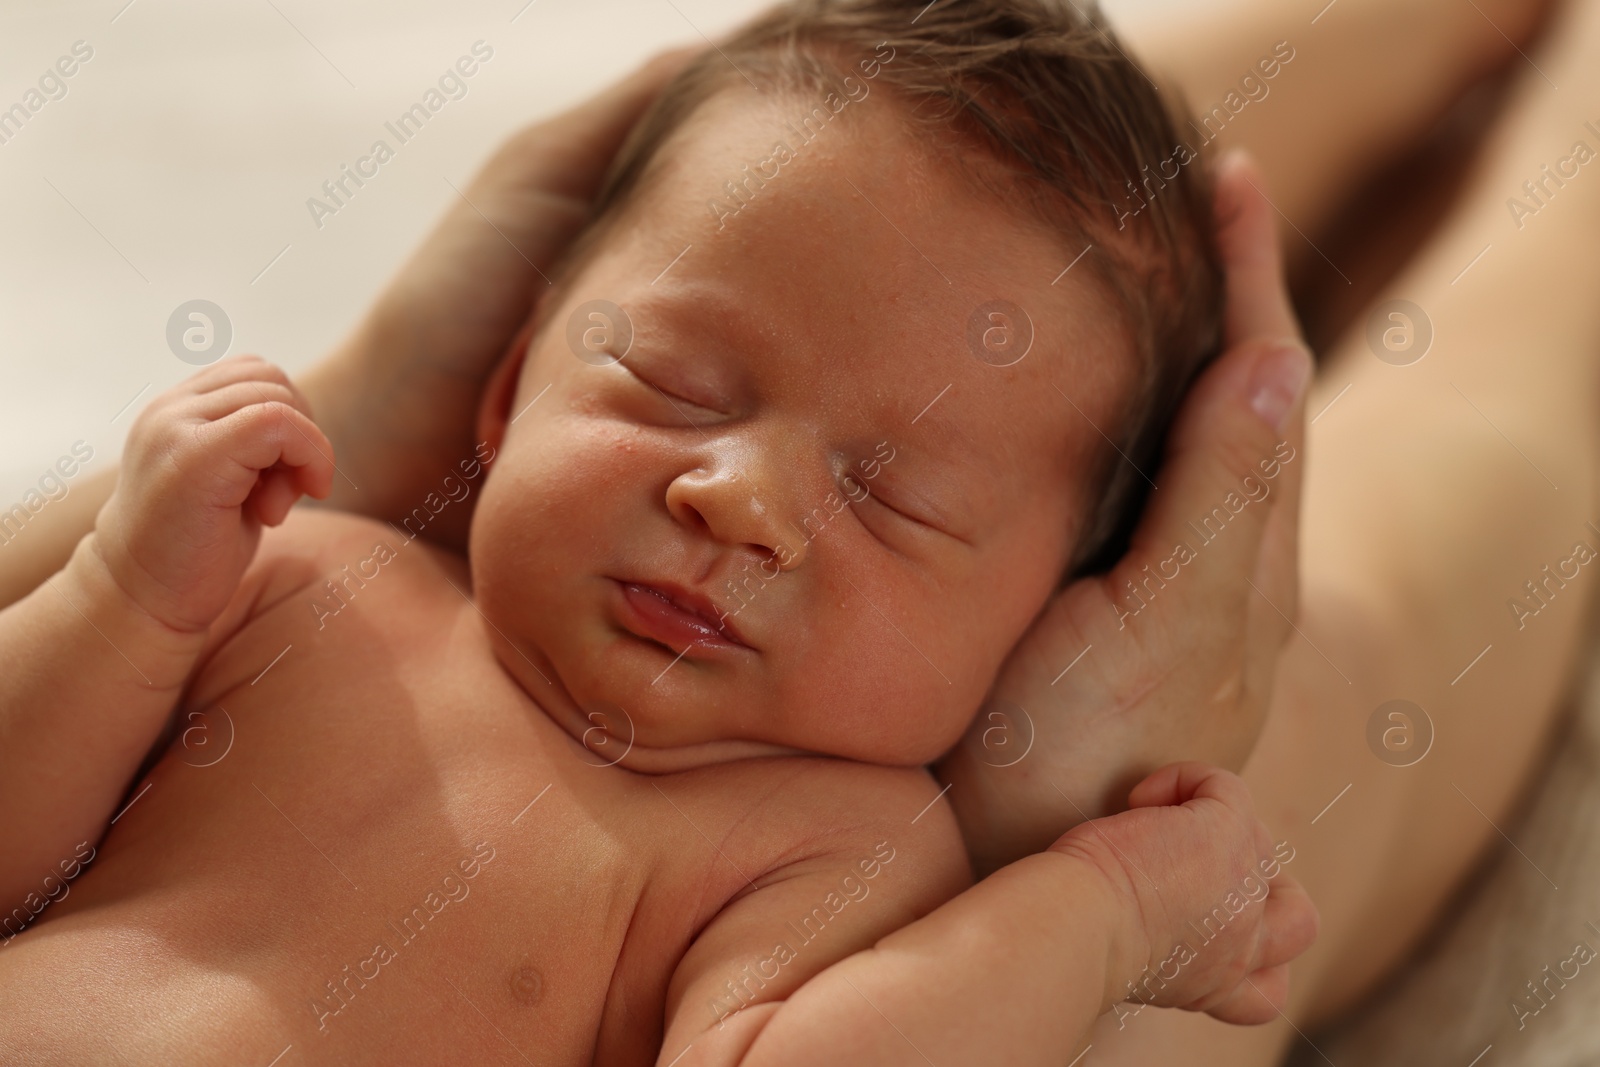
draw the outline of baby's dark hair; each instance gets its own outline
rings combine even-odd
[[[1066,576],[1106,570],[1125,552],[1171,420],[1191,381],[1219,348],[1224,283],[1213,239],[1211,184],[1205,166],[1177,129],[1182,105],[1168,109],[1154,83],[1125,51],[1090,0],[790,0],[763,14],[693,60],[663,91],[626,139],[596,200],[590,224],[566,256],[563,274],[584,258],[602,230],[643,183],[664,144],[701,104],[732,83],[748,81],[787,92],[846,91],[865,77],[897,94],[932,150],[971,178],[983,195],[1023,202],[1071,256],[1090,247],[1077,268],[1107,288],[1123,312],[1124,330],[1138,357],[1137,376],[1110,425],[1099,427],[1107,441],[1085,483],[1086,516]]]

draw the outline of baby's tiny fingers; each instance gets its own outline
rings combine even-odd
[[[291,385],[269,380],[248,379],[224,385],[196,396],[185,404],[183,414],[210,422],[218,421],[239,410],[252,405],[277,402],[290,406],[312,418],[303,396]]]
[[[1175,763],[1164,766],[1153,772],[1133,787],[1129,794],[1128,805],[1131,809],[1180,805],[1186,797],[1183,788],[1183,771],[1187,764]]]
[[[1258,962],[1265,967],[1286,964],[1306,951],[1315,942],[1321,918],[1310,897],[1298,881],[1287,875],[1279,875],[1271,884],[1271,890],[1264,904],[1264,937]]]
[[[318,486],[331,486],[334,465],[331,443],[311,419],[297,409],[285,403],[272,401],[242,408],[220,420],[202,426],[198,433],[205,448],[215,447],[251,475],[277,464],[292,468],[304,468]],[[243,487],[240,499],[227,501],[232,507],[240,504],[255,480],[252,476]]]
[[[277,526],[282,522],[302,492],[302,488],[297,482],[295,473],[285,468],[273,468],[262,473],[260,480],[248,499],[246,506],[263,526]]]
[[[202,369],[180,384],[178,388],[193,394],[202,394],[246,380],[260,380],[287,383],[288,375],[275,364],[258,355],[252,354],[241,354],[228,357]]]
[[[1171,764],[1156,771],[1135,786],[1129,795],[1129,808],[1180,805],[1201,797],[1218,800],[1231,810],[1246,813],[1253,812],[1253,803],[1248,788],[1238,776],[1213,765],[1194,761]]]
[[[1236,1025],[1259,1025],[1276,1020],[1287,1005],[1289,985],[1289,969],[1286,964],[1260,970],[1248,976],[1220,1001],[1207,1007],[1205,1012],[1220,1021]]]

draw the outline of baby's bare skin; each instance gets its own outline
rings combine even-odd
[[[22,814],[0,888],[21,898],[32,862],[93,832],[102,854],[72,894],[11,945],[0,985],[28,1002],[7,1040],[35,1060],[77,1062],[109,1037],[130,1063],[298,1055],[308,1062],[437,1061],[460,1056],[674,1064],[890,1063],[935,1046],[958,1062],[1053,1062],[1225,893],[1246,908],[1221,941],[1149,993],[1150,1001],[1261,1023],[1286,994],[1285,964],[1311,940],[1314,912],[1294,891],[1233,893],[1272,850],[1237,780],[1193,766],[1144,791],[1134,810],[1068,834],[956,897],[970,875],[953,820],[920,765],[957,741],[1010,648],[1050,596],[1082,524],[1083,464],[1126,364],[1095,286],[1060,277],[1061,250],[916,151],[888,102],[808,153],[774,196],[741,207],[736,226],[663,275],[654,269],[707,232],[701,187],[761,148],[781,100],[716,101],[566,293],[541,301],[532,343],[509,354],[484,394],[478,436],[494,459],[473,518],[470,566],[360,519],[285,517],[298,494],[326,497],[335,475],[326,441],[282,372],[256,360],[225,361],[159,397],[136,421],[116,493],[56,584],[0,614],[0,726],[8,732],[0,804]],[[969,309],[992,297],[1002,270],[1051,337],[1031,360],[996,368],[963,344]],[[170,753],[99,841],[122,787],[181,694],[179,727],[197,710],[238,734],[228,755]],[[596,296],[628,307],[639,343],[607,362],[571,348],[566,328]],[[903,142],[907,166],[846,175],[859,150]],[[904,232],[868,210],[915,194],[941,211],[907,211]],[[335,614],[324,583],[350,567],[366,581]],[[124,654],[62,652],[93,632]],[[1082,418],[1061,420],[1059,374]],[[49,716],[37,714],[48,678],[62,696]],[[591,717],[620,703],[631,712],[621,723]],[[398,927],[421,905],[414,944]],[[733,621],[705,626],[704,600]],[[770,558],[759,586],[745,572]]]
[[[925,772],[808,758],[746,760],[652,778],[609,766],[626,741],[594,738],[587,749],[551,722],[495,661],[461,558],[399,535],[391,526],[339,514],[298,511],[269,533],[217,631],[239,628],[200,668],[177,722],[207,735],[179,736],[102,843],[92,868],[0,954],[1,1044],[10,1063],[268,1063],[289,1045],[295,1063],[443,1062],[652,1063],[660,1046],[669,979],[697,933],[736,896],[801,875],[816,888],[791,910],[796,930],[817,905],[828,920],[810,943],[790,934],[797,958],[781,966],[781,985],[791,986],[923,913],[962,887],[966,864],[946,805],[911,820],[939,792]],[[324,586],[347,566],[377,577],[349,587],[342,609]],[[708,1022],[739,1004],[730,994],[721,1004],[688,1005]],[[752,963],[771,955],[765,939],[752,946]]]

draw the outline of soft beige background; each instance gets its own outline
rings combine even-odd
[[[118,0],[72,3],[9,1],[0,6],[0,109],[10,107],[75,40],[88,41],[95,55],[69,80],[67,97],[49,103],[0,152],[0,508],[7,508],[80,437],[95,448],[95,468],[116,455],[137,407],[111,418],[149,382],[140,403],[194,371],[166,349],[164,324],[176,305],[196,297],[223,306],[234,326],[231,353],[256,351],[292,370],[309,364],[338,339],[452,198],[495,144],[516,126],[574,103],[660,48],[717,34],[760,6],[747,0],[534,0],[481,0],[314,3],[302,0]],[[397,144],[384,129],[480,38],[495,50],[460,100],[451,100],[339,214],[316,228],[304,202],[380,137]]]

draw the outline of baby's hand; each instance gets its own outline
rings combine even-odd
[[[255,356],[225,359],[155,398],[134,422],[127,441],[116,490],[98,516],[93,544],[117,584],[145,613],[186,635],[203,632],[226,607],[255,551],[262,525],[277,526],[302,493],[323,499],[330,493],[334,471],[331,444],[312,420],[306,400],[281,369]]]
[[[1114,937],[1113,959],[1118,962],[1110,997],[1205,1012],[1227,1023],[1258,1024],[1274,1019],[1287,1000],[1289,962],[1313,944],[1318,923],[1316,909],[1297,882],[1279,870],[1294,854],[1275,852],[1267,830],[1254,814],[1252,799],[1243,781],[1231,773],[1198,762],[1167,765],[1141,782],[1129,795],[1130,811],[1082,824],[1061,837],[1051,848],[1088,861],[1106,877],[1126,919]]]

